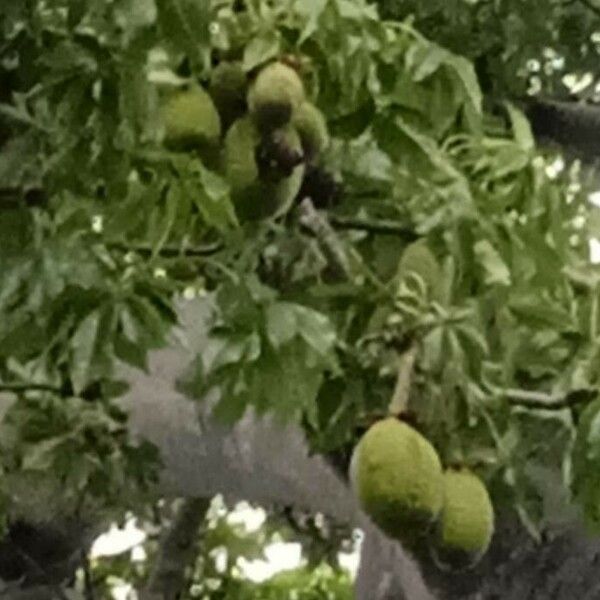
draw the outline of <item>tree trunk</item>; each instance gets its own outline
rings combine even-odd
[[[544,544],[537,547],[521,526],[503,517],[489,554],[474,571],[450,576],[442,574],[425,561],[419,566],[399,545],[385,537],[360,510],[346,482],[323,457],[310,454],[301,429],[294,426],[284,427],[268,418],[258,419],[250,412],[230,430],[210,419],[210,399],[198,406],[175,391],[174,384],[192,356],[204,346],[202,335],[189,339],[189,348],[175,347],[155,353],[151,358],[149,374],[127,371],[132,387],[122,404],[130,410],[130,421],[133,432],[154,442],[160,450],[165,465],[160,490],[167,497],[211,497],[220,492],[233,501],[243,499],[265,505],[293,506],[313,513],[320,512],[341,523],[361,528],[365,534],[356,586],[356,600],[549,600],[582,600],[600,597],[600,584],[596,583],[600,543],[586,538],[575,528],[548,534]],[[182,306],[183,331],[196,332],[203,307],[194,302]]]
[[[181,596],[185,582],[186,569],[191,566],[196,556],[200,533],[200,527],[210,506],[210,499],[200,498],[185,499],[176,513],[170,527],[165,533],[160,543],[160,548],[145,588],[140,594],[140,600],[177,600]]]

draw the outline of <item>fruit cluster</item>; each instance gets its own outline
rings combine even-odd
[[[320,111],[307,97],[304,84],[297,70],[278,60],[265,66],[254,77],[249,77],[238,62],[223,62],[214,68],[208,86],[194,85],[184,90],[178,90],[166,100],[163,111],[165,131],[165,144],[174,149],[196,149],[227,177],[238,217],[242,221],[283,215],[314,175],[318,156],[328,146],[329,136],[326,120]]]
[[[411,426],[394,417],[389,417],[374,424],[360,440],[353,453],[350,469],[350,479],[361,506],[379,528],[408,548],[417,551],[427,547],[435,563],[442,570],[462,570],[475,566],[488,550],[494,531],[494,511],[485,484],[467,467],[443,469],[438,455],[431,443]]]

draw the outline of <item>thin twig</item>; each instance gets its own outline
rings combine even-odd
[[[417,348],[416,344],[412,344],[409,349],[400,355],[398,373],[394,392],[388,407],[388,411],[390,415],[397,416],[401,414],[406,410],[408,403],[412,377],[417,352]]]
[[[83,572],[84,576],[84,592],[86,600],[95,600],[94,582],[91,570],[89,557],[88,553],[82,550],[81,556]]]
[[[363,231],[373,234],[398,236],[410,241],[418,238],[418,235],[411,229],[393,220],[381,219],[355,218],[330,215],[329,220],[332,226],[337,229]]]
[[[170,527],[165,533],[162,538],[157,556],[146,586],[139,594],[140,600],[158,600],[176,598],[180,597],[185,583],[185,576],[186,570],[195,558],[201,527],[211,503],[209,498],[190,498],[185,500],[177,512]]]
[[[502,393],[511,406],[526,408],[536,410],[554,410],[558,411],[573,407],[579,404],[588,402],[596,395],[585,392],[579,393],[575,392],[567,395],[552,395],[543,393],[524,390],[513,389],[503,390]]]
[[[47,384],[28,383],[0,384],[0,392],[14,393],[18,394],[19,393],[35,391],[44,391],[62,395],[63,391],[61,388]]]
[[[310,231],[318,240],[327,254],[329,261],[336,269],[340,274],[352,280],[352,271],[348,257],[342,243],[327,218],[318,212],[310,198],[305,198],[301,203],[299,207],[300,216],[299,219],[300,224]]]
[[[150,246],[142,244],[128,244],[120,242],[110,242],[105,245],[110,249],[125,252],[134,252],[149,257],[156,255],[165,258],[192,257],[207,257],[215,254],[224,248],[223,242],[217,242],[205,246],[188,248],[183,247],[165,246],[157,250],[154,249]]]

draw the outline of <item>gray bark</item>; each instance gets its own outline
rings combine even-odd
[[[220,492],[233,501],[243,499],[265,505],[284,505],[328,515],[334,520],[363,530],[365,534],[355,589],[357,600],[536,600],[591,600],[600,596],[597,572],[600,559],[600,543],[586,536],[572,524],[548,528],[543,545],[536,545],[521,526],[508,517],[499,518],[499,527],[488,555],[476,569],[463,574],[443,575],[424,559],[419,566],[399,545],[385,537],[360,510],[345,480],[322,456],[311,456],[300,427],[284,426],[267,418],[259,419],[249,413],[230,430],[214,422],[210,416],[211,400],[197,405],[174,390],[174,384],[196,351],[202,351],[204,343],[198,323],[203,308],[197,302],[182,306],[182,330],[190,334],[188,347],[174,346],[151,356],[149,374],[126,371],[133,387],[122,402],[130,411],[132,432],[154,442],[160,450],[165,464],[160,491],[167,497],[210,497]],[[67,536],[74,552],[84,541],[76,535]]]
[[[365,532],[365,549],[357,583],[357,600],[432,600],[415,563],[397,544],[387,539],[361,511],[346,482],[323,457],[310,454],[302,430],[296,426],[283,426],[269,418],[257,418],[250,412],[231,429],[218,424],[210,416],[212,403],[210,398],[198,405],[175,391],[175,383],[196,353],[203,350],[204,339],[199,322],[207,306],[195,302],[182,305],[182,331],[187,334],[187,348],[176,344],[151,356],[148,374],[124,368],[124,373],[131,382],[131,390],[121,401],[130,412],[130,425],[133,435],[152,441],[159,449],[164,463],[160,491],[166,497],[178,498],[211,497],[221,492],[230,501],[245,500],[265,505],[291,506],[314,513],[320,512],[332,517],[335,521],[360,528]],[[35,496],[23,494],[19,513],[39,515],[44,509],[35,502]],[[68,537],[69,546],[64,555],[77,551],[82,540],[73,535]],[[65,556],[62,572],[56,571],[55,581],[69,573]],[[37,521],[36,526],[44,531],[49,523]]]
[[[186,570],[193,563],[198,545],[200,529],[210,505],[210,499],[200,498],[191,498],[183,501],[176,513],[170,526],[164,534],[161,540],[158,554],[149,577],[147,585],[140,595],[140,600],[178,600],[184,588]]]
[[[525,112],[530,121],[534,135],[539,143],[552,145],[577,157],[588,163],[597,164],[600,153],[600,107],[579,102],[571,102],[540,98],[531,98],[522,102]]]

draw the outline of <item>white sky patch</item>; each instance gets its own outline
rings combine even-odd
[[[562,81],[567,88],[572,92],[570,93],[576,94],[582,91],[592,84],[594,80],[593,73],[587,72],[581,75],[570,73],[566,75],[562,78]]]
[[[103,219],[102,215],[96,215],[92,217],[91,225],[92,229],[95,233],[102,233],[103,229]]]
[[[588,198],[589,202],[598,207],[600,207],[600,191],[597,191],[590,194],[589,194]]]
[[[109,530],[96,539],[91,549],[90,556],[93,558],[116,555],[136,547],[143,543],[147,537],[145,532],[137,527],[134,519],[130,519],[122,530],[113,524]]]
[[[227,517],[227,522],[232,525],[243,524],[248,532],[252,533],[259,530],[265,522],[267,516],[265,511],[261,508],[254,508],[246,502],[239,502],[232,512]]]
[[[600,264],[600,241],[596,238],[592,238],[589,242],[590,255],[590,259],[593,264]]]
[[[147,559],[147,555],[146,551],[142,545],[138,545],[132,549],[131,554],[131,558],[132,562],[145,562]]]
[[[138,597],[131,584],[128,584],[124,582],[120,582],[111,588],[111,593],[113,600],[137,600]]]
[[[265,547],[265,559],[251,561],[241,558],[236,563],[242,577],[258,583],[269,579],[280,572],[301,567],[304,563],[301,544],[296,542],[281,542],[277,541]],[[91,558],[116,555],[131,550],[131,561],[142,562],[148,558],[142,545],[146,539],[146,533],[137,527],[135,519],[130,519],[122,530],[114,525],[97,539],[91,548]],[[246,502],[239,502],[227,517],[227,521],[232,524],[244,524],[249,532],[257,531],[265,523],[267,515],[263,508],[255,508]],[[359,529],[353,533],[354,544],[351,551],[338,553],[340,564],[355,579],[358,568],[363,535]],[[126,582],[116,581],[112,591],[114,600],[133,600],[136,594]],[[226,568],[228,553],[226,547],[219,547],[210,552],[219,573]],[[212,509],[219,514],[225,509],[217,498]],[[600,261],[600,241],[594,240],[597,245],[598,260]]]
[[[559,174],[563,171],[565,167],[565,163],[563,157],[558,157],[546,167],[546,173],[549,178],[553,179],[557,178]]]
[[[338,555],[338,559],[341,567],[348,571],[352,579],[355,581],[358,570],[362,545],[364,538],[364,532],[359,529],[355,529],[352,536],[353,542],[353,547],[351,551],[345,552],[340,552]]]
[[[241,557],[237,563],[241,571],[243,577],[258,583],[268,580],[276,574],[282,571],[295,569],[300,567],[303,563],[302,554],[302,548],[300,543],[293,543],[277,542],[265,547],[265,553],[266,559],[249,561]]]
[[[358,551],[354,551],[350,553],[339,553],[338,558],[340,566],[348,572],[353,580],[356,578],[360,560],[360,555]]]

